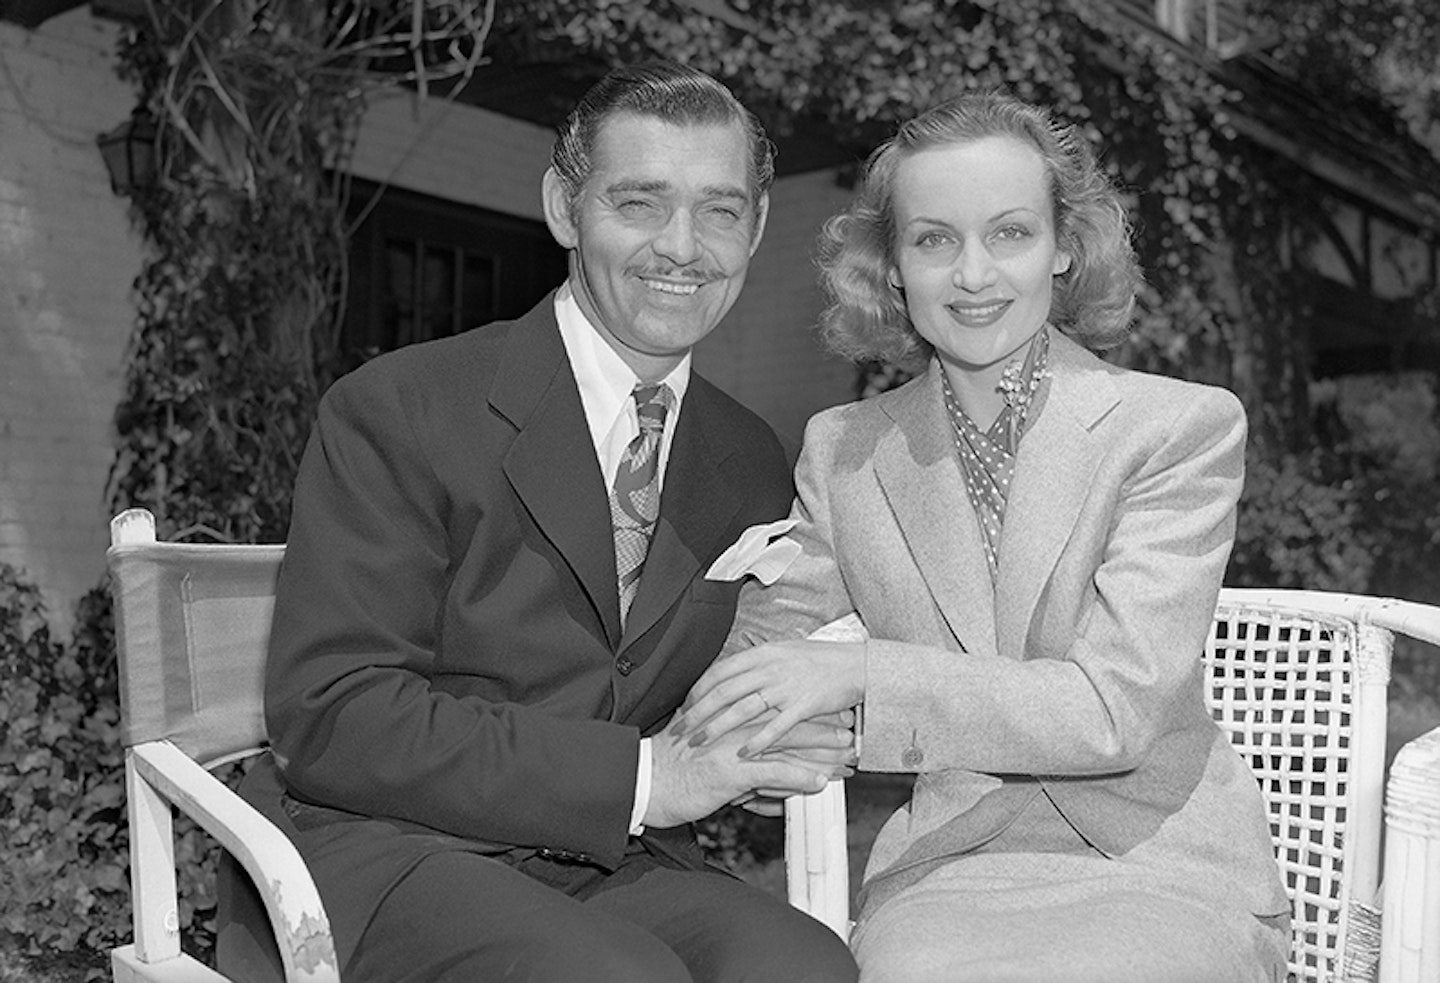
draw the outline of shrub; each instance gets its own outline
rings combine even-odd
[[[697,838],[708,859],[712,862],[735,873],[749,866],[761,866],[784,855],[784,828],[782,819],[759,816],[737,806],[727,806],[696,824]]]
[[[119,715],[113,666],[106,672],[108,608],[98,591],[81,604],[88,621],[77,635],[82,643],[65,647],[51,638],[38,592],[9,565],[0,565],[0,833],[8,860],[0,872],[0,895],[10,899],[0,914],[0,927],[32,956],[102,949],[118,942],[128,924],[127,833],[124,822],[123,757],[118,731]]]
[[[1395,595],[1440,604],[1440,518],[1435,509],[1435,480],[1440,471],[1440,412],[1434,375],[1416,372],[1348,376],[1311,384],[1309,398],[1314,411],[1315,449],[1302,453],[1272,453],[1252,443],[1228,582],[1245,586],[1288,587]]]
[[[90,978],[106,977],[105,950],[129,938],[128,828],[124,816],[124,757],[119,728],[118,683],[114,665],[113,622],[108,592],[98,587],[80,601],[73,638],[65,645],[52,638],[39,592],[11,566],[0,563],[0,836],[6,861],[0,868],[0,934],[40,965],[84,966]],[[202,956],[213,947],[215,848],[194,825],[178,822],[177,863],[180,869],[180,916],[187,947]]]
[[[1362,512],[1359,491],[1352,481],[1327,482],[1320,453],[1268,456],[1253,448],[1247,455],[1247,474],[1239,505],[1238,526],[1226,582],[1235,586],[1245,586],[1362,592],[1369,586],[1377,545],[1376,536],[1361,526]]]

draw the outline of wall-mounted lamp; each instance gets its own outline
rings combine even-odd
[[[113,192],[118,195],[127,196],[153,187],[157,178],[157,145],[158,127],[147,111],[142,108],[136,110],[129,119],[97,138],[97,143],[105,163]]]

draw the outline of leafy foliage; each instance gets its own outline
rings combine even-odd
[[[1240,504],[1240,520],[1227,578],[1232,585],[1364,593],[1370,582],[1378,538],[1363,526],[1360,493],[1352,482],[1328,482],[1325,477],[1327,455],[1319,451],[1306,454],[1285,453],[1273,458],[1252,451],[1248,456],[1245,485]]]
[[[107,496],[113,509],[145,504],[155,513],[163,534],[197,532],[235,542],[280,542],[288,524],[290,489],[319,395],[338,367],[333,363],[346,281],[345,160],[368,95],[375,85],[409,82],[423,91],[441,79],[465,78],[479,61],[495,0],[337,0],[316,4],[279,0],[186,0],[149,6],[151,20],[129,32],[120,50],[121,72],[139,85],[143,107],[159,121],[157,185],[135,196],[135,209],[154,251],[136,283],[138,317],[117,424],[120,440]]]
[[[13,947],[42,968],[60,964],[90,979],[109,978],[104,951],[130,938],[129,834],[124,815],[124,753],[121,740],[111,601],[104,585],[88,593],[77,606],[74,631],[68,643],[52,639],[38,591],[12,566],[0,563],[0,840],[7,863],[0,867],[0,936],[19,943]],[[216,901],[214,889],[219,847],[190,820],[177,815],[174,829],[180,924],[184,948],[203,959],[213,951]],[[239,771],[232,766],[218,774],[224,780],[237,780]]]
[[[1278,41],[1272,53],[1280,65],[1308,81],[1325,100],[1372,99],[1378,94],[1396,107],[1416,137],[1440,149],[1440,19],[1431,0],[1329,0],[1320,4],[1311,0],[1272,0],[1256,7],[1268,33]]]
[[[1378,593],[1440,603],[1440,516],[1434,509],[1434,485],[1440,474],[1440,406],[1434,375],[1414,372],[1353,376],[1313,383],[1311,399],[1317,409],[1318,446],[1306,453],[1267,454],[1252,446],[1241,508],[1241,519],[1229,579],[1237,585],[1299,588]]]
[[[0,933],[23,941],[24,951],[33,956],[92,951],[114,944],[129,931],[129,888],[126,864],[128,838],[123,820],[123,756],[118,733],[118,712],[107,596],[95,590],[82,601],[76,638],[67,646],[51,639],[38,593],[10,565],[0,565],[0,834],[7,862],[0,869],[0,895],[8,900],[0,911]]]

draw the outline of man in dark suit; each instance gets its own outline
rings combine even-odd
[[[670,733],[666,722],[727,637],[740,583],[706,579],[707,568],[747,527],[786,516],[793,491],[785,456],[770,427],[690,370],[690,351],[733,305],[766,221],[772,149],[755,119],[714,79],[674,64],[657,63],[614,71],[586,95],[562,129],[542,188],[548,226],[570,255],[568,282],[523,318],[379,357],[336,383],[326,395],[301,469],[276,606],[265,702],[274,756],[248,774],[243,793],[292,836],[315,877],[330,920],[345,981],[531,980],[636,982],[854,980],[857,971],[840,939],[779,900],[705,866],[689,824],[728,802],[816,790],[851,753],[848,731],[823,721],[802,730],[791,752],[741,758],[737,739],[702,748]],[[243,979],[264,954],[263,926],[242,881],[227,872],[222,884],[221,967]]]

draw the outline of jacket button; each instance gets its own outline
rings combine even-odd
[[[919,748],[912,744],[903,750],[901,756],[901,762],[902,766],[908,769],[916,769],[923,763],[924,757],[923,751]]]
[[[616,663],[616,668],[619,673],[624,676],[628,676],[634,667],[634,663],[627,657],[621,656]]]

